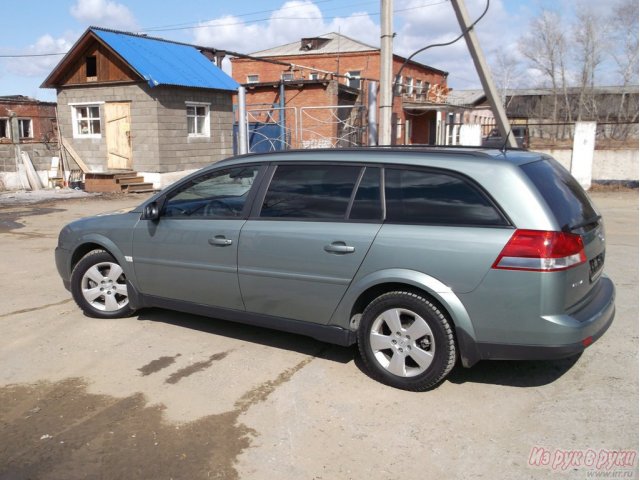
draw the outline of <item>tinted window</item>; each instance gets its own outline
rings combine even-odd
[[[209,172],[189,182],[176,191],[171,193],[164,207],[163,215],[171,217],[194,218],[208,217],[213,218],[241,216],[246,202],[247,195],[258,173],[259,167],[255,166],[241,167],[221,171]]]
[[[382,211],[380,193],[380,168],[367,167],[358,187],[350,213],[349,218],[356,220],[380,220],[382,216]]]
[[[572,175],[555,160],[550,159],[527,164],[521,167],[540,192],[554,215],[561,228],[567,228],[595,218],[597,214],[594,209],[586,193]]]
[[[450,225],[506,225],[505,219],[492,204],[477,188],[461,178],[444,173],[416,170],[386,169],[385,188],[388,221],[400,223],[416,223]]]
[[[313,165],[304,166],[298,165],[282,165],[277,167],[265,197],[260,215],[262,217],[277,217],[326,219],[344,219],[354,186],[360,172],[361,167],[328,165],[319,166]]]

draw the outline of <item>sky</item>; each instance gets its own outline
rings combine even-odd
[[[142,33],[168,39],[243,53],[250,53],[308,37],[335,31],[374,46],[380,46],[380,1],[349,0],[181,0],[25,0],[3,2],[3,13],[0,19],[0,95],[25,95],[42,100],[55,101],[55,90],[38,88],[63,55],[20,57],[11,56],[65,53],[90,25]],[[575,11],[589,8],[604,15],[610,3],[599,0],[491,0],[489,11],[476,27],[482,49],[490,63],[494,64],[496,53],[502,51],[520,60],[518,41],[529,26],[532,18],[543,9],[554,9],[569,25],[575,18]],[[428,44],[448,42],[461,33],[451,3],[447,0],[394,0],[394,53],[405,57]],[[431,49],[418,56],[416,60],[449,73],[449,86],[455,89],[479,88],[480,84],[465,44],[463,39],[451,46]],[[523,65],[518,70],[518,84],[531,86],[542,81],[535,77],[539,74]],[[614,65],[606,60],[599,70],[600,84],[615,84]],[[487,0],[465,0],[470,16],[475,19],[484,9]]]

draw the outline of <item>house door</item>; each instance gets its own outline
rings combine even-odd
[[[106,138],[108,158],[107,166],[109,170],[116,169],[132,169],[132,154],[130,130],[130,103],[105,103]]]

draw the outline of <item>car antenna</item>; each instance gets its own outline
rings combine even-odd
[[[505,141],[500,150],[503,155],[507,154],[506,153],[507,147],[509,140],[509,138],[510,134],[511,136],[512,130],[510,127],[506,136]]]

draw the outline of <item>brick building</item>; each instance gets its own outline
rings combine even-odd
[[[348,143],[364,143],[362,131],[366,126],[367,83],[380,80],[380,49],[336,33],[330,33],[318,37],[304,38],[296,42],[253,53],[250,58],[235,58],[231,59],[233,78],[247,88],[247,102],[250,118],[258,121],[265,111],[275,106],[286,115],[287,131],[297,133],[297,145],[293,133],[289,142],[298,147],[328,146],[330,136],[333,145]],[[437,143],[441,135],[440,127],[445,120],[445,104],[448,92],[446,72],[410,60],[406,65],[397,83],[393,111],[393,143],[401,144],[420,143]],[[398,73],[405,60],[396,54],[393,58],[394,77]]]
[[[22,162],[18,152],[23,151],[28,153],[36,169],[42,171],[49,170],[52,156],[56,156],[58,147],[57,140],[56,103],[40,101],[26,96],[18,95],[0,96],[0,189],[13,189],[22,187],[17,171]]]
[[[201,47],[136,34],[91,27],[81,37],[43,83],[42,88],[56,88],[61,134],[93,172],[136,170],[159,187],[188,171],[225,158],[232,153],[232,96],[238,84],[216,66]]]

